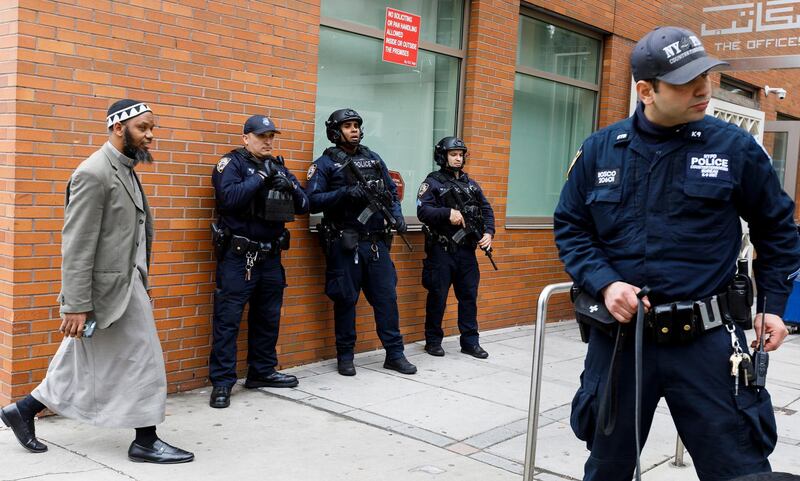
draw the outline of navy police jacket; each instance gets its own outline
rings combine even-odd
[[[307,174],[308,181],[306,189],[309,200],[311,213],[323,212],[325,220],[332,223],[338,229],[354,229],[360,232],[374,232],[386,229],[387,224],[380,212],[375,212],[363,226],[357,218],[367,206],[366,202],[354,201],[346,195],[346,188],[355,183],[354,176],[342,161],[351,160],[368,179],[370,170],[382,180],[392,201],[390,212],[397,220],[403,216],[397,194],[396,185],[389,175],[387,167],[379,155],[365,146],[359,145],[354,155],[334,159],[333,150],[338,148],[327,149],[309,168]]]
[[[470,203],[480,207],[485,226],[484,231],[478,235],[478,239],[472,239],[476,242],[484,233],[495,234],[495,222],[493,210],[479,185],[463,171],[457,180],[450,171],[442,169],[437,172],[430,173],[421,185],[417,197],[417,216],[419,220],[430,227],[436,232],[451,238],[462,227],[450,224],[450,212],[451,208],[459,210],[458,206],[449,206],[450,202],[445,198],[445,192],[455,187],[451,184],[457,184],[458,190],[467,191],[474,198]],[[441,176],[447,177],[447,182],[440,182]]]
[[[220,223],[236,235],[244,236],[254,241],[267,242],[275,239],[283,232],[285,224],[281,222],[269,222],[262,219],[254,218],[250,215],[250,204],[256,195],[262,194],[265,182],[256,172],[259,168],[249,152],[242,147],[230,152],[220,159],[212,174],[212,182],[214,187]],[[294,175],[281,163],[272,158],[270,167],[277,170],[276,175],[286,176],[295,187],[292,193],[294,204],[295,214],[303,214],[308,212],[309,204],[305,193]]]
[[[554,232],[559,253],[569,275],[592,296],[600,298],[599,292],[610,283],[620,280],[639,287],[649,286],[652,291],[650,298],[654,304],[684,300],[696,300],[721,292],[732,280],[740,247],[741,229],[740,216],[749,223],[750,235],[757,253],[754,265],[759,304],[766,293],[768,312],[782,316],[791,285],[786,277],[797,269],[800,258],[800,240],[793,221],[794,203],[783,191],[768,155],[752,136],[737,126],[706,115],[703,120],[687,124],[672,138],[655,145],[647,143],[636,130],[632,117],[596,132],[587,139],[575,159],[554,214]]]

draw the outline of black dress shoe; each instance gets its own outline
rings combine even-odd
[[[337,360],[337,368],[340,375],[347,376],[356,376],[356,370],[354,364],[352,360]]]
[[[23,419],[16,404],[17,403],[13,403],[1,409],[0,410],[0,417],[5,425],[11,428],[18,441],[23,447],[31,452],[37,453],[46,452],[49,448],[35,437],[35,429],[33,419],[27,420]]]
[[[141,445],[134,441],[131,444],[128,451],[128,456],[131,461],[138,462],[144,462],[160,464],[174,464],[190,462],[194,460],[194,454],[168,444],[158,438],[152,445],[146,446]]]
[[[248,376],[245,383],[245,388],[251,389],[263,387],[284,388],[291,388],[295,387],[299,384],[298,380],[295,376],[282,373],[276,371],[267,376],[262,376],[258,375],[252,376]]]
[[[484,359],[488,358],[489,354],[479,345],[473,345],[471,346],[462,346],[461,351],[464,353],[480,359]]]
[[[231,388],[226,386],[214,386],[211,393],[210,398],[209,405],[213,408],[227,408],[230,404]]]
[[[424,348],[425,351],[432,356],[441,357],[445,355],[445,351],[440,345],[434,344],[426,344]]]
[[[394,370],[403,374],[414,374],[417,372],[417,368],[412,364],[404,357],[400,357],[400,358],[392,360],[386,359],[383,366],[386,369]]]

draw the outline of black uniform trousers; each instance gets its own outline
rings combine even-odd
[[[427,290],[425,329],[426,344],[440,345],[443,337],[442,321],[451,284],[458,302],[458,326],[460,333],[460,343],[462,347],[479,345],[479,338],[477,316],[477,300],[480,272],[474,248],[460,246],[453,252],[447,252],[440,243],[435,243],[427,249],[427,258],[423,261],[422,284]]]
[[[338,360],[353,360],[356,339],[356,305],[362,288],[367,300],[373,308],[377,334],[386,352],[387,358],[393,360],[403,357],[404,346],[399,327],[399,315],[396,292],[397,278],[395,267],[390,257],[388,248],[383,241],[372,242],[368,240],[359,241],[356,250],[343,250],[340,239],[333,242],[327,255],[326,282],[325,292],[334,304],[335,334]]]
[[[249,303],[248,326],[248,376],[255,375],[267,376],[273,373],[277,364],[276,345],[279,332],[279,324],[284,290],[286,286],[285,272],[280,260],[280,255],[268,256],[252,267],[250,281],[246,280],[246,261],[245,256],[237,254],[230,248],[218,263],[216,285],[214,299],[213,340],[209,366],[209,377],[214,386],[233,386],[237,380],[236,367],[238,333],[245,304]]]
[[[645,443],[659,399],[665,398],[677,430],[692,458],[700,481],[726,481],[747,474],[771,471],[767,456],[774,450],[777,439],[776,424],[768,391],[745,386],[740,376],[738,396],[734,391],[734,378],[730,375],[731,337],[723,326],[703,335],[686,345],[658,345],[649,341],[643,345],[641,442]],[[630,481],[635,467],[635,390],[633,337],[629,338],[619,361],[618,404],[615,430],[607,437],[596,426],[599,401],[605,387],[614,341],[610,336],[592,329],[580,387],[573,400],[570,420],[572,428],[578,438],[585,441],[591,454],[585,465],[584,481]],[[742,350],[748,350],[743,332],[736,327]]]

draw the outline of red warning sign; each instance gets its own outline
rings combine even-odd
[[[421,18],[420,16],[412,14],[391,8],[386,8],[386,17],[382,57],[383,61],[390,62],[413,67],[417,65],[418,47]]]
[[[404,197],[404,190],[405,186],[403,178],[401,174],[397,171],[389,170],[389,175],[395,184],[397,191],[398,200],[402,201]]]

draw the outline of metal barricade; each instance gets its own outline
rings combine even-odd
[[[533,481],[534,468],[538,422],[544,342],[545,325],[548,301],[553,294],[569,292],[573,282],[560,283],[547,285],[542,291],[538,299],[533,358],[532,363],[532,374],[525,459],[523,481]]]
[[[532,374],[526,446],[523,481],[533,481],[537,438],[542,370],[544,347],[544,341],[547,307],[549,299],[554,294],[569,292],[573,282],[560,283],[547,285],[540,294],[537,305],[537,314],[534,337],[534,348],[532,364]],[[683,459],[684,447],[679,435],[676,442],[676,447],[674,465],[680,467],[685,466]]]

